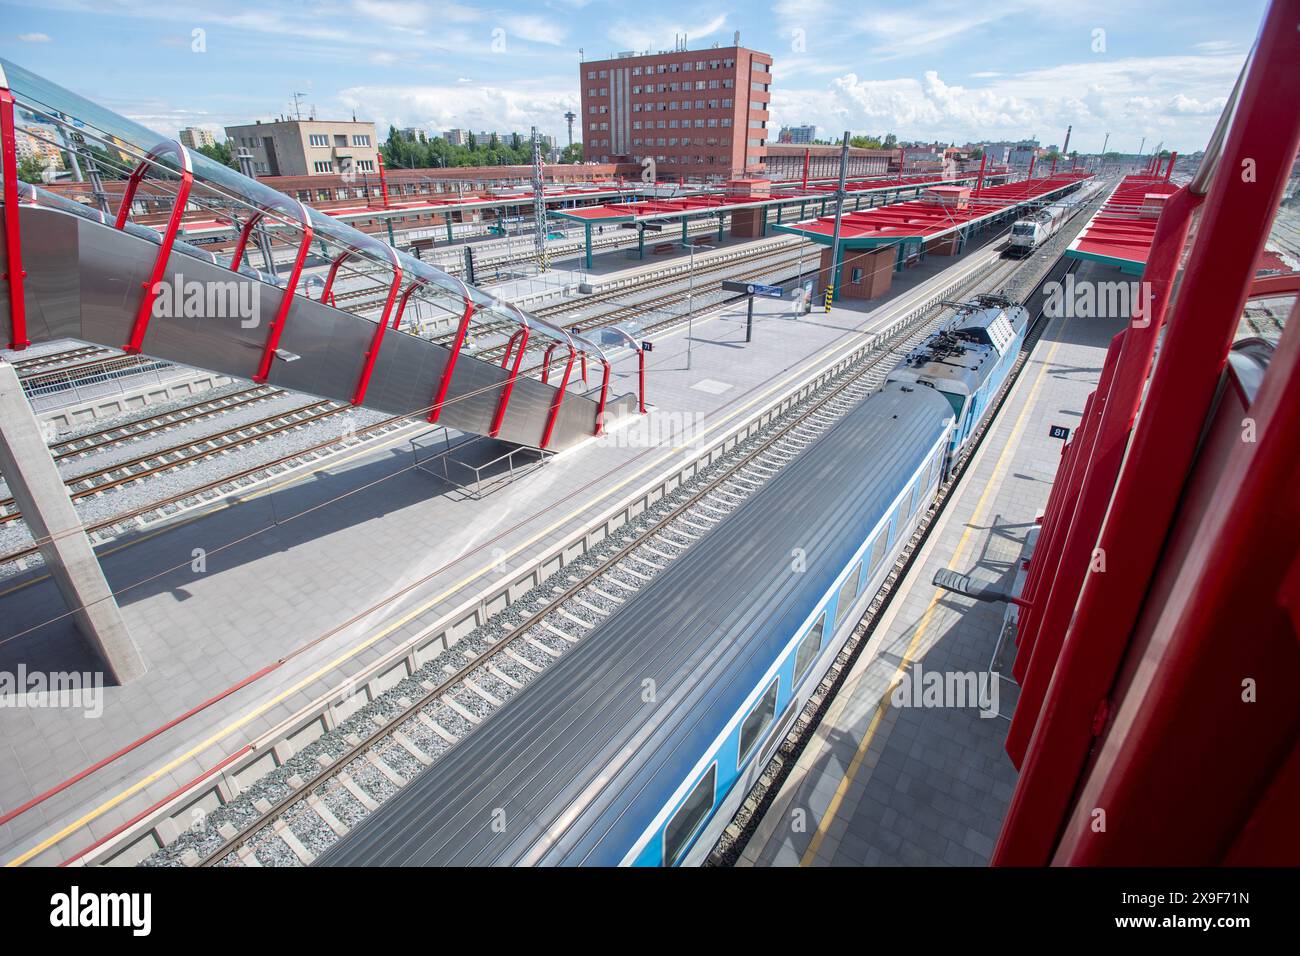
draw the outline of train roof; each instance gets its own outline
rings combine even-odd
[[[918,382],[954,395],[971,395],[979,388],[999,359],[1013,346],[1027,324],[1028,314],[1026,310],[998,297],[988,296],[963,309],[942,329],[914,348],[888,377],[889,381]]]
[[[757,693],[770,668],[860,545],[946,432],[953,414],[946,400],[928,390],[894,384],[869,397],[723,521],[422,775],[414,779],[319,858],[322,865],[617,864],[711,749],[719,730]],[[794,547],[807,553],[807,571],[793,575],[789,566]],[[642,696],[647,679],[658,689],[658,704],[646,704]],[[494,832],[494,813],[504,811],[505,828]]]

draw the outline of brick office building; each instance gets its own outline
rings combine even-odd
[[[764,173],[767,150],[772,57],[767,54],[738,46],[644,54],[622,54],[612,59],[582,62],[579,67],[584,158],[599,162],[640,162],[646,156],[653,157],[659,178],[727,178]]]

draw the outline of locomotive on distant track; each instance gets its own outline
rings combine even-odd
[[[1014,363],[1026,331],[1027,312],[1004,298],[981,295],[908,355],[883,385],[756,491],[754,495],[592,630],[584,639],[424,773],[393,796],[319,859],[324,865],[690,865],[704,860],[878,590],[962,448],[972,438]],[[790,555],[803,553],[804,568],[793,574]]]

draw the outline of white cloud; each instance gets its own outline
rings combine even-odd
[[[17,35],[17,39],[22,42],[29,43],[46,43],[51,42],[51,38],[47,34],[39,32],[31,32]]]
[[[408,29],[422,29],[432,24],[449,22],[464,23],[481,19],[482,14],[474,9],[452,2],[427,3],[420,0],[353,0],[353,8],[361,15],[389,26]]]
[[[470,85],[466,78],[459,78],[454,86],[358,86],[340,91],[339,100],[347,110],[355,110],[358,116],[374,120],[382,135],[390,124],[400,127],[413,126],[436,130],[455,127],[504,132],[527,132],[530,126],[537,125],[542,132],[558,134],[564,126],[563,113],[580,105],[577,90],[564,85],[551,87],[539,84],[512,83],[508,88],[489,85]]]
[[[560,24],[540,16],[532,15],[518,15],[505,18],[503,22],[508,34],[530,41],[553,45],[560,45],[567,36],[569,30]]]
[[[902,139],[978,140],[1036,136],[1046,143],[1060,143],[1067,125],[1074,125],[1074,143],[1082,149],[1097,149],[1108,131],[1113,145],[1135,150],[1142,135],[1188,151],[1202,147],[1242,63],[1239,55],[1217,55],[1097,60],[993,77],[989,83],[969,86],[947,83],[936,70],[921,75],[875,80],[849,72],[818,89],[793,89],[778,84],[773,90],[772,125],[812,122],[824,129],[877,133],[895,132]]]
[[[671,49],[671,38],[684,35],[691,41],[708,36],[725,27],[727,23],[727,16],[724,12],[706,21],[688,25],[679,21],[672,22],[661,19],[651,20],[642,18],[635,21],[619,21],[608,30],[608,37],[625,50]]]

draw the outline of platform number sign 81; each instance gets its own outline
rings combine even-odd
[[[1049,427],[1049,434],[1051,438],[1064,440],[1068,440],[1070,433],[1070,428],[1063,426],[1053,425]]]

